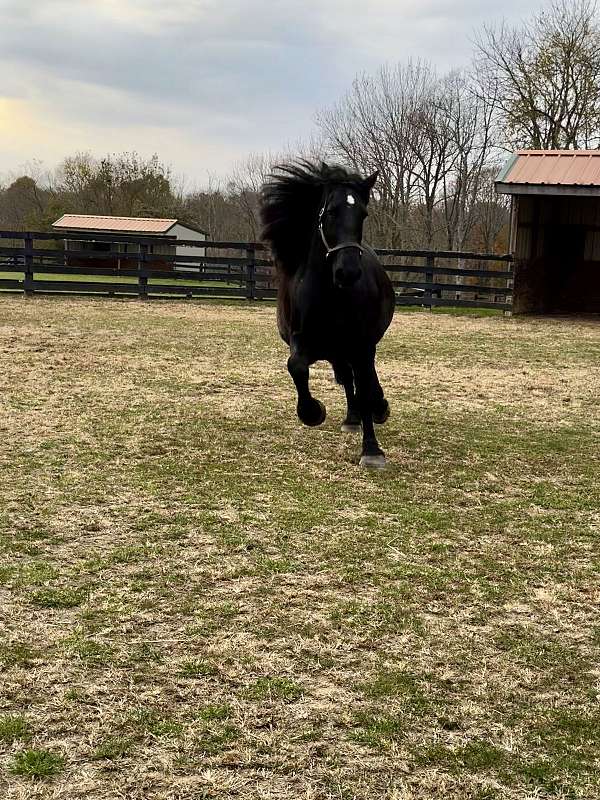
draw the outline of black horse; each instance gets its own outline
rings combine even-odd
[[[344,386],[347,402],[347,415],[341,430],[358,431],[362,422],[363,442],[360,466],[385,467],[385,457],[377,441],[373,423],[384,423],[389,415],[389,406],[380,385],[375,367],[376,347],[392,320],[395,302],[392,284],[373,250],[361,242],[370,194],[379,173],[365,179],[340,167],[302,161],[277,167],[263,187],[261,197],[262,238],[270,244],[278,272],[278,328],[291,353],[287,364],[298,393],[297,413],[302,422],[310,426],[320,425],[326,418],[325,406],[311,395],[309,387],[309,366],[319,360],[330,361],[337,381]]]

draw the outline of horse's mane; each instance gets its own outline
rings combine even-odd
[[[287,275],[294,274],[302,262],[306,259],[317,224],[317,215],[323,200],[325,188],[331,185],[346,185],[357,190],[363,182],[361,176],[337,165],[317,164],[302,160],[276,166],[262,189],[260,199],[260,214],[262,225],[261,238],[270,244],[277,268]]]

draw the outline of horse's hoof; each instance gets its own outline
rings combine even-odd
[[[359,433],[361,430],[361,423],[352,423],[344,422],[341,427],[341,431],[347,433]]]
[[[316,399],[313,399],[311,403],[302,407],[298,406],[298,417],[304,424],[310,427],[315,427],[320,425],[326,420],[326,408],[323,403]]]
[[[380,413],[373,413],[373,420],[375,424],[381,425],[385,423],[388,419],[390,415],[390,409],[389,404],[386,399],[384,401],[385,405]]]
[[[371,455],[362,455],[359,462],[361,467],[369,468],[374,469],[384,469],[386,466],[386,460],[385,456],[382,452],[381,454]]]

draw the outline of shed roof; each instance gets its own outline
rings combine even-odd
[[[202,233],[207,233],[198,228],[179,221],[173,218],[151,218],[91,215],[65,214],[53,223],[53,228],[74,231],[94,231],[128,233],[138,233],[164,235],[177,224],[190,230]]]
[[[511,156],[496,179],[496,188],[499,193],[518,194],[563,194],[600,196],[600,150],[520,150]]]

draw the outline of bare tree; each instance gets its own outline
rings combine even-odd
[[[237,224],[237,215],[219,179],[213,175],[209,175],[207,184],[203,189],[190,191],[182,197],[181,206],[181,220],[199,227],[207,232],[210,239],[218,241],[234,240],[242,236]]]
[[[260,238],[260,227],[258,199],[262,186],[276,165],[299,159],[317,161],[325,156],[326,152],[322,138],[314,135],[306,141],[300,141],[281,152],[252,153],[244,161],[237,163],[227,181],[227,193],[232,203],[237,207],[245,233],[245,238],[256,241]]]
[[[429,74],[429,68],[420,62],[393,67],[384,67],[373,77],[364,75],[356,78],[348,94],[333,108],[321,111],[317,116],[317,123],[325,136],[331,154],[366,175],[376,170],[380,173],[369,222],[369,234],[381,245],[391,247],[404,247],[410,242],[410,212],[417,189],[416,167],[418,158],[413,149],[406,147],[414,120],[415,98],[421,96]]]
[[[476,95],[466,74],[457,71],[441,78],[426,62],[411,62],[381,69],[374,77],[362,76],[356,79],[349,93],[332,109],[320,112],[317,121],[326,136],[332,153],[358,170],[367,173],[376,169],[380,172],[368,233],[377,244],[390,247],[433,246],[464,247],[473,226],[475,202],[481,172],[489,162],[493,148],[490,104]]]
[[[474,91],[469,76],[463,72],[457,71],[449,74],[442,83],[447,107],[447,122],[452,142],[451,149],[452,162],[443,182],[443,207],[446,230],[447,245],[449,249],[465,250],[478,216],[480,193],[487,176],[498,171],[494,161],[496,146],[494,137],[493,114],[494,105]]]
[[[520,27],[510,27],[504,23],[499,26],[485,26],[475,39],[476,53],[474,65],[482,95],[495,102],[498,112],[498,122],[506,132],[508,146],[541,149],[565,148],[569,149],[592,148],[600,145],[600,31],[595,0],[552,0],[548,7]]]
[[[495,181],[498,171],[497,166],[488,166],[482,170],[473,209],[473,226],[470,236],[471,247],[475,250],[481,252],[507,252],[509,244],[508,239],[508,234],[510,207],[510,201],[508,195],[498,195],[495,190]]]
[[[252,154],[243,162],[236,165],[228,182],[228,191],[232,201],[237,207],[244,223],[248,238],[253,241],[257,241],[260,236],[259,205],[258,200],[261,188],[274,163],[278,159],[270,153],[264,154]]]
[[[442,200],[444,187],[447,183],[458,156],[457,144],[452,127],[452,105],[454,98],[446,92],[445,81],[440,81],[435,74],[431,73],[420,94],[415,96],[408,116],[410,122],[409,131],[404,144],[414,155],[415,165],[412,172],[419,190],[419,203],[417,214],[422,220],[422,244],[427,247],[432,247],[434,243],[436,212],[436,206]]]

